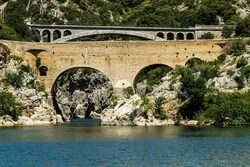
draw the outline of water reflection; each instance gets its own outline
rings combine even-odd
[[[176,126],[154,127],[140,127],[132,126],[110,127],[99,127],[99,120],[82,120],[78,119],[66,124],[51,126],[29,127],[16,127],[0,128],[0,140],[17,141],[21,140],[30,141],[68,141],[95,140],[124,139],[172,139],[179,138],[216,137],[234,137],[249,136],[250,134],[249,127],[233,127],[227,128],[205,127],[180,127]]]

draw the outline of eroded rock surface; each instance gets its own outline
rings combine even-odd
[[[92,69],[79,69],[70,71],[63,74],[58,80],[54,89],[55,99],[64,119],[67,121],[71,118],[99,118],[99,114],[100,114],[102,110],[110,104],[109,100],[112,94],[112,87],[108,78],[101,73]]]

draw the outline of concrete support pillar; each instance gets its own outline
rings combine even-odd
[[[51,42],[55,41],[53,39],[53,31],[50,31],[50,42]]]
[[[43,30],[39,30],[40,36],[40,43],[43,43]]]
[[[184,40],[187,40],[187,34],[186,33],[182,33],[184,34]]]

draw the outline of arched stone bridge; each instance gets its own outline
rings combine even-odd
[[[185,28],[177,28],[155,27],[128,27],[106,26],[90,26],[68,25],[46,25],[28,24],[29,27],[34,29],[38,31],[40,35],[40,42],[51,42],[58,43],[62,42],[75,41],[82,37],[87,37],[96,35],[115,34],[121,35],[132,36],[150,40],[162,41],[171,40],[192,40],[199,39],[202,34],[209,32],[214,34],[215,39],[221,39],[222,31],[223,26],[207,25],[196,25],[195,27]]]
[[[57,43],[59,44],[43,43],[15,42],[1,42],[6,45],[7,45],[12,53],[23,58],[26,63],[30,65],[39,79],[44,82],[47,92],[51,91],[54,83],[60,74],[70,69],[78,67],[88,67],[96,69],[105,74],[110,80],[115,91],[119,96],[120,91],[129,86],[133,86],[135,78],[140,71],[146,67],[156,64],[162,64],[167,65],[173,68],[177,65],[184,65],[189,59],[196,58],[209,61],[215,59],[220,55],[225,44],[225,41],[221,40],[210,40],[208,41],[174,41],[170,42],[166,41],[165,42],[159,41],[138,41],[134,42],[130,41],[126,42],[92,42],[70,43]],[[36,68],[36,60],[39,56],[41,60],[41,66]],[[40,72],[41,68],[47,68],[48,70],[46,74]]]

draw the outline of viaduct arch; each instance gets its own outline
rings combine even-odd
[[[133,41],[111,42],[91,42],[69,43],[40,43],[18,42],[9,42],[3,41],[2,43],[8,46],[12,53],[23,58],[25,63],[29,64],[37,76],[44,84],[47,91],[50,92],[55,81],[60,74],[65,71],[72,68],[85,67],[93,68],[105,74],[109,79],[114,89],[114,93],[117,95],[121,95],[123,89],[129,86],[133,86],[134,81],[138,73],[145,67],[155,64],[163,64],[173,68],[177,65],[184,65],[190,58],[197,58],[208,61],[216,59],[220,55],[225,44],[225,40],[214,40],[200,41],[194,40],[192,41]],[[38,56],[41,61],[41,66],[36,68],[36,60]],[[46,70],[46,73],[41,74],[40,67]]]

